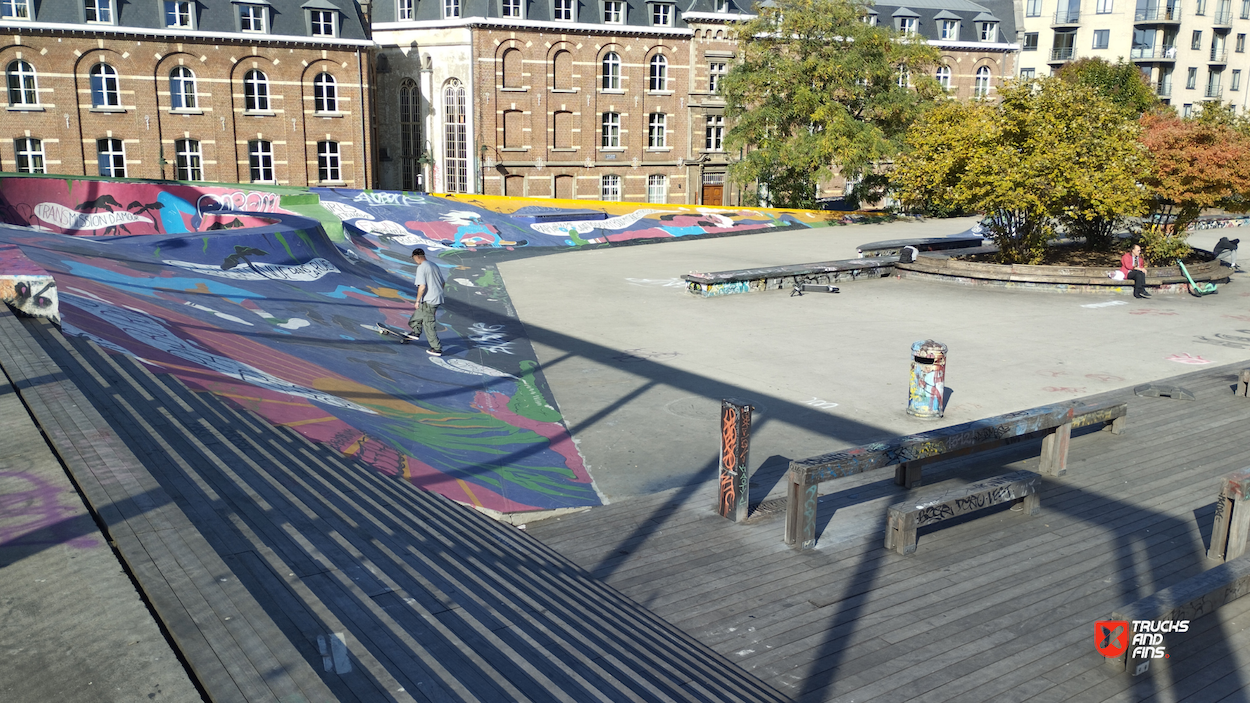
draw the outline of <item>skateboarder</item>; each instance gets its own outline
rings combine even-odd
[[[437,308],[444,302],[444,281],[441,272],[435,264],[427,259],[423,249],[417,248],[410,254],[417,266],[415,282],[417,288],[416,307],[409,320],[409,325],[413,332],[414,338],[419,336],[425,330],[429,346],[427,353],[436,357],[442,355],[442,346],[437,334],[435,326]]]

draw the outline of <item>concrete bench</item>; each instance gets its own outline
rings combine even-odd
[[[956,236],[888,240],[863,244],[856,248],[860,257],[898,257],[903,248],[909,246],[915,247],[919,252],[927,252],[981,247],[986,239],[979,235],[954,235]]]
[[[881,278],[890,275],[897,260],[897,256],[852,259],[765,267],[706,273],[692,273],[681,276],[686,282],[688,292],[705,297],[709,297],[770,290],[790,290],[796,285],[810,284],[827,285],[856,280]]]
[[[1222,478],[1220,491],[1216,504],[1216,512],[1208,558],[1224,561],[1240,557],[1246,552],[1248,537],[1250,537],[1250,506],[1245,504],[1245,498],[1250,491],[1250,467],[1228,474]]]
[[[1250,593],[1250,556],[1243,556],[1223,563],[1117,610],[1111,616],[1111,621],[1122,621],[1128,624],[1128,646],[1121,656],[1108,658],[1110,665],[1118,670],[1127,670],[1135,676],[1146,672],[1151,664],[1149,653],[1133,643],[1133,621],[1192,621]],[[1167,634],[1164,634],[1162,645],[1166,646]]]
[[[819,484],[825,481],[892,466],[896,466],[895,483],[910,488],[920,485],[922,468],[925,464],[987,450],[1025,440],[1043,432],[1047,433],[1043,440],[1040,468],[1043,475],[1062,476],[1065,472],[1072,429],[1109,422],[1113,433],[1120,434],[1125,428],[1127,404],[1123,402],[1106,402],[1092,405],[1052,405],[1007,414],[791,462],[789,468],[785,543],[802,550],[815,546],[816,509]]]
[[[901,555],[913,554],[916,549],[918,528],[939,523],[962,515],[993,506],[1022,499],[1025,515],[1036,515],[1040,503],[1038,493],[1040,481],[1038,474],[1027,471],[1020,471],[949,489],[948,490],[889,506],[885,548],[895,550]]]

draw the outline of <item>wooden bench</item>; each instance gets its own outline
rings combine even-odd
[[[1150,658],[1136,655],[1145,654],[1133,648],[1133,621],[1194,620],[1250,593],[1250,556],[1243,556],[1223,563],[1117,610],[1111,616],[1112,621],[1126,621],[1129,627],[1128,647],[1121,656],[1108,658],[1108,662],[1118,670],[1127,670],[1135,676],[1146,672],[1149,668]],[[1165,632],[1163,645],[1167,645],[1168,636]]]
[[[1229,474],[1223,477],[1220,491],[1216,504],[1216,512],[1208,558],[1224,561],[1240,557],[1246,552],[1248,538],[1250,538],[1250,506],[1245,505],[1245,498],[1250,491],[1250,467]]]
[[[1020,471],[953,488],[942,492],[895,504],[888,509],[888,523],[884,547],[895,550],[901,555],[913,554],[916,549],[918,528],[934,524],[985,508],[1011,501],[1023,499],[1024,514],[1033,515],[1038,512],[1040,475],[1027,471]]]
[[[1048,432],[1043,441],[1040,469],[1043,474],[1057,476],[1065,475],[1069,442],[1073,429],[1103,423],[1111,423],[1112,432],[1122,434],[1126,423],[1127,404],[1123,402],[1106,402],[1092,405],[1060,404],[1025,410],[796,461],[790,463],[787,496],[785,543],[800,549],[814,548],[818,490],[821,482],[892,466],[896,467],[895,482],[908,488],[920,485],[922,465],[1023,441],[1041,432]]]

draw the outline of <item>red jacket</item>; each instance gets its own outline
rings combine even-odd
[[[1131,252],[1126,252],[1122,257],[1120,271],[1127,277],[1130,271],[1134,269],[1133,260],[1133,256]],[[1145,263],[1143,257],[1138,257],[1138,265],[1145,269]]]

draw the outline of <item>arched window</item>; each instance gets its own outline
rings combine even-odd
[[[553,59],[553,88],[557,90],[572,90],[573,86],[572,81],[573,68],[572,61],[572,53],[566,50],[557,51]]]
[[[418,190],[418,159],[420,155],[421,147],[419,117],[419,103],[420,97],[417,84],[410,78],[405,78],[400,85],[399,97],[400,103],[400,134],[401,188],[406,191]]]
[[[337,112],[337,88],[335,79],[330,74],[322,72],[313,79],[314,97],[314,111],[318,113],[332,113]]]
[[[37,105],[39,101],[35,69],[28,63],[22,60],[16,60],[9,64],[6,72],[7,78],[9,101],[9,105]]]
[[[664,91],[668,89],[667,80],[667,59],[662,55],[657,54],[651,58],[649,66],[649,90],[654,91]]]
[[[195,181],[203,180],[202,155],[199,141],[190,139],[175,140],[176,163],[176,180]]]
[[[253,69],[247,72],[244,77],[245,112],[256,111],[268,111],[270,108],[268,79],[262,71]]]
[[[117,73],[115,69],[106,63],[100,63],[91,68],[90,75],[90,81],[93,107],[120,107],[120,94]]]
[[[178,66],[171,71],[170,78],[171,106],[173,110],[191,110],[197,108],[197,98],[196,81],[193,71],[183,66]]]
[[[937,71],[936,78],[940,86],[945,90],[950,90],[952,72],[949,66],[942,66]]]
[[[523,87],[523,77],[522,52],[518,49],[513,48],[505,51],[503,55],[502,66],[503,70],[502,83],[503,87],[510,88],[519,88]]]
[[[466,114],[466,93],[463,83],[457,79],[451,79],[446,84],[443,92],[444,106],[444,167],[446,192],[457,193],[468,192],[468,144]]]
[[[986,66],[981,66],[976,72],[975,76],[974,97],[986,97],[989,93],[991,77],[991,70]]]
[[[621,60],[618,54],[610,52],[605,55],[603,60],[602,81],[602,89],[607,90],[621,90]]]

